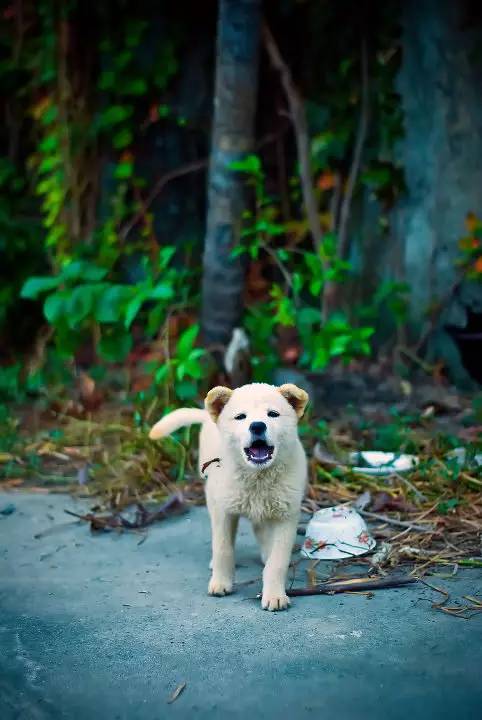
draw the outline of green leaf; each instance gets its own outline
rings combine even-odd
[[[108,129],[115,125],[119,124],[131,116],[133,111],[131,107],[122,105],[112,105],[101,113],[99,117],[99,126],[104,129]]]
[[[122,180],[128,179],[132,176],[133,170],[133,163],[129,161],[122,161],[116,165],[114,173],[115,178]]]
[[[156,383],[162,383],[166,380],[169,370],[169,366],[166,362],[166,364],[160,366],[155,373],[155,376],[154,376]]]
[[[293,272],[292,277],[293,292],[298,293],[302,290],[304,283],[304,278],[302,274],[298,272]]]
[[[294,326],[295,322],[295,312],[293,304],[290,298],[286,297],[282,297],[277,303],[275,319],[277,322],[284,326]]]
[[[150,292],[148,296],[152,299],[158,299],[167,300],[173,298],[174,292],[172,286],[166,283],[161,282],[154,286]]]
[[[177,344],[177,355],[179,359],[183,359],[187,357],[192,349],[195,341],[199,332],[199,324],[194,324],[189,328],[182,333]]]
[[[149,337],[152,337],[158,333],[164,321],[165,317],[166,311],[165,307],[161,304],[157,304],[153,309],[149,311],[148,315],[147,330]]]
[[[450,511],[455,509],[460,504],[460,500],[456,498],[452,498],[445,501],[440,502],[437,506],[437,511],[441,514],[446,514]]]
[[[38,167],[38,173],[40,174],[49,173],[55,168],[60,166],[62,161],[60,155],[51,155],[43,159]]]
[[[360,338],[364,339],[368,339],[369,338],[373,335],[375,331],[375,327],[367,327],[369,326],[360,328],[359,333]]]
[[[132,338],[130,333],[124,331],[118,327],[114,327],[103,330],[101,339],[98,346],[99,355],[104,359],[111,362],[118,362],[124,360],[132,348]]]
[[[255,223],[255,228],[257,232],[266,232],[267,235],[272,236],[277,236],[285,233],[285,228],[283,225],[272,223],[265,219],[261,219]],[[277,253],[282,260],[287,260],[289,256],[285,250],[278,250]]]
[[[328,351],[324,348],[318,348],[315,354],[312,364],[312,369],[323,369],[328,365],[330,358]]]
[[[256,175],[260,173],[261,167],[261,162],[259,157],[251,154],[240,160],[236,161],[232,161],[229,165],[229,169],[250,174]]]
[[[323,281],[320,279],[315,279],[317,280],[312,280],[309,285],[309,290],[312,296],[316,297],[320,295],[321,290],[323,286]]]
[[[171,111],[169,106],[165,104],[161,104],[158,108],[158,117],[160,118],[164,118],[168,117]]]
[[[378,167],[364,172],[360,177],[360,181],[371,189],[378,190],[389,185],[392,180],[392,172],[390,167]]]
[[[100,90],[105,90],[114,89],[116,81],[116,76],[114,72],[110,70],[106,70],[102,72],[98,82],[98,86]]]
[[[128,94],[137,96],[141,96],[147,92],[147,84],[143,78],[139,77],[140,78],[135,78],[123,84],[122,88],[123,94]]]
[[[204,372],[201,364],[198,359],[192,357],[192,354],[185,363],[185,374],[195,379],[200,380],[203,376]]]
[[[60,279],[59,277],[32,277],[27,279],[27,280],[22,287],[20,293],[20,297],[26,299],[35,299],[42,293],[54,289],[59,285]]]
[[[133,134],[130,129],[126,128],[122,128],[115,134],[112,141],[113,147],[120,150],[125,148],[131,144],[133,139]]]
[[[138,314],[146,298],[144,293],[139,292],[128,304],[126,308],[124,324],[127,330],[129,328],[134,320]]]
[[[108,323],[120,321],[123,317],[126,305],[132,297],[133,289],[132,287],[121,285],[106,285],[105,291],[100,294],[98,298],[95,312],[96,320],[101,323]]]
[[[197,385],[193,382],[188,380],[184,380],[175,384],[175,389],[176,395],[178,399],[184,401],[191,400],[197,396],[198,392]]]
[[[175,254],[176,250],[176,246],[165,246],[159,249],[159,267],[162,269],[166,269]]]
[[[240,256],[248,251],[246,247],[242,245],[236,245],[231,251],[230,256],[233,258]]]
[[[331,339],[329,350],[331,356],[337,356],[345,353],[350,343],[350,335],[339,335]]]
[[[54,325],[65,312],[65,305],[67,297],[67,293],[63,291],[61,292],[53,293],[47,297],[43,308],[44,316],[50,324]]]
[[[59,146],[59,139],[57,135],[53,133],[46,136],[40,141],[39,145],[39,149],[41,152],[46,154],[51,153],[57,150]]]
[[[95,303],[97,294],[102,287],[98,285],[88,284],[78,286],[71,291],[66,303],[66,317],[69,327],[73,329],[86,318],[91,314]]]
[[[177,365],[176,370],[176,378],[182,381],[185,375],[185,362],[181,362]]]
[[[53,105],[48,107],[46,111],[42,114],[41,119],[41,123],[45,126],[49,125],[57,119],[58,115],[58,110],[57,106]]]
[[[87,281],[97,282],[103,279],[109,271],[106,268],[100,267],[82,260],[77,260],[66,264],[62,269],[61,274],[62,280],[76,280],[81,279],[82,281],[89,280]]]
[[[321,311],[310,307],[305,307],[298,311],[297,315],[297,319],[300,324],[307,325],[312,325],[321,322]]]

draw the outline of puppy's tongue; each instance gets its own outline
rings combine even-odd
[[[263,460],[267,458],[269,454],[268,446],[252,446],[249,448],[249,452],[252,457],[257,460]]]

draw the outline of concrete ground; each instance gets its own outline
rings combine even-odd
[[[167,718],[326,718],[347,719],[480,719],[482,715],[482,615],[466,621],[432,610],[431,601],[440,598],[419,584],[402,589],[378,591],[372,599],[359,595],[297,598],[288,613],[264,613],[255,599],[259,584],[245,586],[228,599],[207,597],[209,535],[206,511],[202,508],[152,527],[142,545],[137,534],[91,534],[85,524],[72,523],[62,510],[86,507],[68,496],[0,493],[0,508],[14,502],[17,511],[0,519],[0,719],[5,720],[69,719],[152,720]],[[238,543],[239,581],[257,577],[261,570],[250,528],[242,524]],[[482,592],[482,572],[468,569],[454,581],[437,579],[457,596]],[[185,681],[186,688],[173,704],[166,703],[175,688]],[[50,528],[54,530],[37,539],[33,536]]]

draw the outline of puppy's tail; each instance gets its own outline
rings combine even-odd
[[[182,408],[174,411],[165,416],[152,427],[149,434],[149,438],[154,439],[158,439],[168,435],[183,427],[198,423],[202,423],[207,420],[208,414],[205,410],[192,408]]]

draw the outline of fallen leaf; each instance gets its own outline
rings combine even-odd
[[[473,212],[468,212],[465,219],[465,224],[466,228],[469,233],[473,233],[479,224],[480,222],[477,217]]]
[[[4,463],[15,460],[15,456],[10,453],[6,452],[0,452],[0,463]]]
[[[18,487],[22,485],[23,485],[24,481],[22,478],[11,478],[0,482],[0,488],[9,488]]]
[[[167,701],[168,704],[171,704],[176,701],[176,700],[181,694],[184,690],[187,684],[186,682],[181,682],[176,688]]]
[[[0,515],[5,516],[11,515],[12,514],[16,511],[16,507],[14,504],[10,503],[1,508],[0,511]]]
[[[71,457],[73,457],[81,459],[85,459],[85,454],[77,448],[75,447],[64,446],[63,449],[64,453],[70,456]]]
[[[337,180],[336,175],[331,170],[327,170],[320,175],[317,182],[318,186],[321,190],[329,190],[334,188],[336,184]]]
[[[97,410],[104,400],[103,393],[96,388],[96,383],[88,374],[83,371],[79,372],[79,393],[81,402],[84,408],[89,411]]]
[[[413,512],[416,508],[406,500],[403,496],[395,497],[385,492],[378,492],[373,498],[371,509],[374,512],[379,512],[389,510],[405,512]]]
[[[354,501],[353,506],[358,510],[363,510],[369,506],[372,500],[371,491],[365,491]]]

